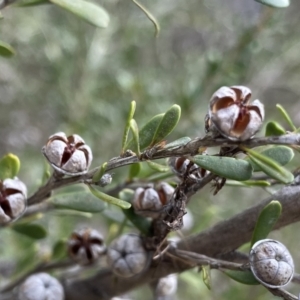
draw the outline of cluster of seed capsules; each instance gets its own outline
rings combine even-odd
[[[116,276],[126,278],[133,277],[145,271],[151,263],[151,253],[144,248],[143,238],[136,234],[125,234],[116,239],[107,248],[101,234],[94,229],[87,228],[78,230],[73,232],[68,242],[68,252],[71,258],[81,265],[87,265],[97,262],[99,258],[106,256],[106,264]],[[206,133],[216,138],[223,137],[233,140],[246,140],[252,138],[259,130],[264,119],[264,106],[258,99],[250,103],[251,91],[245,86],[233,86],[219,88],[211,97],[205,123]],[[285,246],[275,240],[262,240],[252,247],[249,257],[250,267],[255,277],[263,284],[271,288],[277,288],[286,285],[293,277],[294,267],[292,258]],[[90,167],[93,157],[91,149],[80,136],[75,134],[70,136],[60,132],[49,137],[46,145],[42,148],[42,152],[57,174],[72,176],[85,174]],[[133,199],[133,206],[136,213],[144,217],[155,219],[159,217],[174,194],[174,188],[167,183],[162,182],[154,185],[150,184],[145,188],[136,188]],[[24,183],[17,178],[0,180],[0,224],[6,224],[19,218],[25,211],[27,203],[27,189]],[[64,299],[62,286],[56,279],[45,273],[39,273],[28,277],[19,288],[19,300],[34,300],[51,299],[60,300]],[[200,168],[184,157],[169,158],[169,165],[174,174],[182,180],[189,178],[196,181],[206,176],[209,172]],[[176,291],[177,279],[175,274],[161,279],[157,287],[162,286],[163,288],[156,290],[157,295],[165,296]],[[39,292],[33,294],[33,290]]]

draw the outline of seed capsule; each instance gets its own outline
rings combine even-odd
[[[67,137],[64,132],[59,132],[49,137],[49,138],[46,144],[42,149],[42,152],[49,162],[54,169],[63,174],[72,176],[79,175],[86,173],[91,164],[92,160],[92,153],[90,147],[86,145],[83,139],[79,135],[75,134]]]
[[[177,290],[178,279],[177,274],[171,274],[167,276],[160,278],[157,284],[155,292],[156,298],[157,299],[165,299],[165,297],[175,295],[175,294]]]
[[[126,234],[113,241],[109,247],[107,253],[107,261],[108,265],[114,274],[118,276],[127,278],[139,274],[145,270],[148,266],[150,262],[150,257],[148,252],[144,249],[143,245],[142,240],[138,235],[132,234]]]
[[[94,229],[83,229],[73,232],[68,242],[68,252],[72,259],[74,259],[78,264],[85,265],[93,263],[102,255],[105,253],[106,249],[103,239],[102,235],[98,231]]]
[[[15,220],[21,216],[25,211],[27,203],[27,189],[24,183],[16,177],[13,179],[8,178],[3,181],[0,180],[0,224],[4,224]]]
[[[250,265],[251,270],[256,279],[264,285],[270,288],[280,288],[288,284],[291,280],[293,276],[294,272],[294,265],[293,260],[291,255],[285,246],[281,243],[275,240],[268,239],[264,239],[259,241],[253,245],[249,255]]]
[[[206,118],[206,130],[212,132],[213,136],[220,134],[229,139],[234,140],[247,140],[254,136],[260,128],[264,119],[264,105],[258,100],[254,100],[250,106],[251,90],[244,86],[233,86],[231,87],[222,87],[215,92],[210,100],[208,114]]]
[[[64,300],[64,291],[62,286],[59,281],[55,278],[46,273],[38,273],[28,277],[22,285],[20,286],[18,296],[18,300]]]
[[[141,188],[136,189],[134,196],[133,202],[133,206],[136,213],[143,216],[147,217],[156,218],[160,215],[164,207],[170,200],[174,192],[174,188],[166,183],[162,182],[157,185],[155,189],[153,187]]]

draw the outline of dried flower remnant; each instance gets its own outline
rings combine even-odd
[[[85,265],[93,263],[102,255],[106,252],[106,247],[104,243],[102,235],[96,230],[88,228],[89,229],[83,229],[73,232],[68,242],[68,252],[71,258],[81,265]]]
[[[264,239],[259,241],[253,245],[249,255],[250,265],[251,270],[256,279],[264,285],[270,288],[280,288],[288,284],[291,280],[293,276],[294,272],[294,265],[292,257],[287,248],[281,243],[275,240],[268,239]]]
[[[91,164],[93,156],[90,147],[86,145],[83,139],[79,135],[75,134],[67,137],[64,132],[59,132],[49,137],[49,138],[46,144],[42,149],[43,154],[47,159],[53,168],[60,173],[67,175],[80,175],[86,173]]]
[[[249,139],[255,135],[260,128],[264,119],[264,105],[258,100],[254,100],[250,105],[251,90],[244,86],[232,86],[230,87],[222,87],[213,94],[210,100],[208,113],[206,117],[206,130],[216,136],[220,134],[229,139],[234,140],[241,140],[241,141]]]
[[[27,203],[27,189],[24,183],[16,177],[12,179],[8,178],[3,181],[0,180],[0,224],[4,224],[15,220],[21,216],[25,211]]]
[[[174,188],[165,182],[160,182],[155,188],[151,186],[144,188],[137,188],[134,195],[133,204],[134,209],[137,214],[147,217],[156,218],[161,214],[165,206],[170,200],[174,192]]]

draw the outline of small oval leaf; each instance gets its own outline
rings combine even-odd
[[[2,157],[2,158],[0,161],[0,179],[13,178],[19,173],[20,167],[20,161],[18,157],[15,155],[10,153],[6,155]]]
[[[270,176],[270,177],[279,181],[285,184],[292,182],[294,179],[294,175],[289,171],[283,167],[281,166],[275,161],[266,156],[262,155],[262,154],[250,149],[244,148],[243,148],[247,153],[251,161],[257,165],[260,169],[262,171],[266,174]]]
[[[279,111],[280,111],[282,115],[293,131],[296,131],[297,129],[288,113],[287,112],[283,107],[282,105],[278,104],[276,106]]]
[[[125,148],[127,141],[130,128],[130,123],[134,115],[136,107],[136,102],[134,101],[132,101],[130,106],[130,110],[128,115],[125,127],[122,140],[122,154],[125,150]]]
[[[15,50],[8,44],[2,41],[0,41],[0,56],[9,57],[13,56],[14,54],[15,56]]]
[[[168,136],[173,130],[176,126],[179,121],[181,114],[181,110],[180,106],[175,104],[165,113],[154,135],[152,140],[151,145],[154,145],[160,142]]]
[[[130,164],[129,173],[129,181],[130,181],[135,177],[137,177],[141,169],[141,167],[140,163],[135,163],[131,165]]]
[[[277,8],[284,8],[289,6],[290,4],[289,0],[255,0],[255,1],[263,4],[269,6]]]
[[[277,122],[271,121],[272,122],[268,122],[266,126],[265,136],[278,136],[282,135],[286,133],[285,129],[278,123]]]
[[[65,239],[60,239],[53,245],[52,254],[52,260],[58,260],[66,257],[67,255],[67,243]]]
[[[137,124],[135,120],[133,119],[131,119],[130,122],[130,127],[132,131],[133,134],[134,146],[133,150],[137,153],[138,157],[140,154],[140,147],[139,136],[139,132]]]
[[[189,159],[201,167],[214,173],[222,177],[239,181],[244,181],[250,179],[252,175],[252,167],[250,163],[246,161],[241,159],[237,159],[229,157],[224,157],[204,155],[199,155],[189,158]]]
[[[74,14],[92,25],[102,28],[106,28],[108,26],[109,22],[109,16],[105,10],[99,6],[93,3],[82,0],[48,0],[52,3]]]
[[[256,279],[252,273],[252,272],[247,270],[245,271],[228,270],[222,272],[232,279],[240,283],[248,285],[258,285],[260,284]]]
[[[163,118],[164,114],[160,114],[155,116],[151,119],[140,129],[139,134],[139,138],[140,150],[142,150],[149,146],[157,129]],[[134,145],[134,141],[135,140],[131,139],[126,146],[126,149],[133,149]]]
[[[90,193],[86,191],[81,191],[83,192],[76,192],[60,194],[54,196],[54,197],[50,198],[50,202],[58,208],[65,208],[78,211],[85,212],[98,213],[103,211],[106,207],[105,203],[101,202],[98,198],[94,196]]]
[[[100,168],[96,171],[92,179],[93,184],[94,183],[98,183],[104,174],[107,166],[107,162],[106,162],[102,164]]]
[[[271,185],[270,182],[263,180],[253,180],[241,181],[237,181],[227,180],[226,183],[226,185],[232,186],[245,187],[250,187],[254,186],[261,187],[269,187]]]
[[[265,147],[262,147],[259,149],[256,148],[256,151],[261,154],[275,161],[280,165],[283,166],[290,162],[293,158],[294,157],[294,153],[292,149],[286,146],[273,146],[267,147],[269,146]],[[260,167],[253,162],[249,162],[252,164],[253,170],[254,172],[261,171]]]
[[[14,6],[21,7],[27,7],[41,5],[45,4],[49,4],[51,3],[47,0],[21,0],[14,4]]]
[[[209,265],[202,265],[201,267],[202,275],[202,279],[204,283],[209,290],[211,290],[211,272],[210,272],[211,270]]]
[[[47,236],[47,232],[45,228],[38,224],[17,224],[12,226],[12,229],[16,232],[26,236],[32,239],[38,240],[41,239],[45,238]]]
[[[131,204],[127,202],[117,198],[113,197],[98,190],[89,185],[89,188],[93,195],[102,200],[103,201],[107,202],[107,203],[115,205],[120,207],[124,209],[129,209],[131,206]]]
[[[152,161],[147,161],[148,166],[152,169],[159,172],[166,172],[170,170],[169,166],[159,164]]]
[[[144,234],[148,237],[150,233],[151,223],[148,219],[143,217],[136,214],[135,215],[134,209],[135,208],[131,207],[128,209],[123,210],[124,215],[125,215],[132,224]],[[134,191],[129,189],[123,189],[119,194],[119,198],[129,203],[131,203],[134,196]]]
[[[259,215],[258,219],[256,223],[251,242],[251,247],[258,241],[267,238],[268,234],[269,234],[279,218],[281,214],[282,208],[282,207],[279,201],[275,200],[274,200],[264,207]]]
[[[164,148],[165,149],[171,149],[183,146],[187,144],[187,143],[191,141],[191,138],[189,137],[183,137],[181,138],[176,140],[172,142],[165,145]]]

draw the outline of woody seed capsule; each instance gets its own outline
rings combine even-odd
[[[134,209],[137,214],[147,217],[156,218],[160,215],[164,207],[170,200],[174,192],[174,188],[166,183],[162,182],[157,185],[156,188],[151,187],[141,188],[137,188],[134,195],[133,204]]]
[[[49,137],[49,138],[46,144],[42,149],[42,152],[49,162],[54,169],[63,174],[72,176],[79,175],[86,173],[91,164],[92,160],[92,153],[90,147],[86,145],[83,139],[79,135],[75,134],[67,137],[64,132],[59,132]]]
[[[20,286],[18,296],[18,300],[64,300],[64,291],[62,286],[59,281],[55,278],[46,273],[38,273],[28,277],[22,285]]]
[[[102,235],[98,231],[94,229],[83,229],[73,232],[68,242],[68,252],[72,259],[73,259],[78,263],[84,265],[94,263],[99,257],[105,253],[106,249],[103,239]]]
[[[144,271],[148,266],[150,262],[150,257],[148,252],[144,249],[143,245],[142,240],[138,235],[132,234],[126,234],[113,241],[109,247],[107,253],[107,261],[108,265],[114,274],[121,277],[131,277],[140,273]]]
[[[254,136],[260,128],[264,119],[264,105],[258,100],[254,100],[250,105],[251,90],[244,86],[236,86],[226,87],[224,86],[217,90],[212,96],[210,100],[208,114],[206,118],[206,130],[212,132],[215,137],[218,133],[231,140],[247,140]]]
[[[0,180],[0,224],[4,224],[12,221],[20,217],[24,212],[26,208],[27,202],[27,189],[24,183],[16,177],[13,179],[8,178],[3,181]]]
[[[287,248],[281,243],[275,240],[268,239],[264,239],[259,241],[254,244],[250,252],[249,258],[250,262],[250,267],[252,272],[256,279],[264,285],[270,288],[280,288],[286,285],[290,282],[293,277],[294,271],[294,265],[292,257]]]

